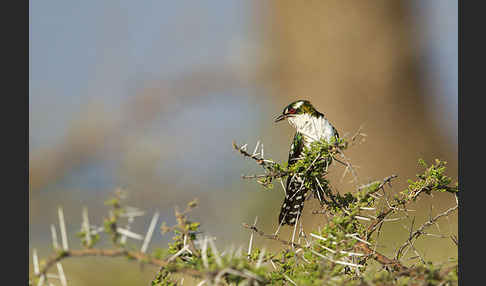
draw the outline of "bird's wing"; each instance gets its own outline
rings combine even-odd
[[[298,132],[296,132],[293,139],[290,149],[288,161],[289,166],[295,163],[301,155],[302,152],[304,147],[304,139],[302,133]]]

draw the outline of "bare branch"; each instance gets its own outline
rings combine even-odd
[[[49,258],[46,262],[43,268],[40,269],[38,276],[45,275],[49,268],[64,259],[72,257],[102,256],[107,257],[116,257],[123,256],[156,266],[166,266],[168,262],[161,260],[153,258],[141,252],[129,251],[125,249],[102,249],[90,248],[92,249],[74,250],[63,251]]]
[[[410,233],[409,237],[405,243],[398,249],[395,257],[397,258],[398,260],[401,255],[403,251],[407,246],[412,246],[413,248],[412,242],[416,240],[420,237],[420,235],[424,234],[424,229],[434,224],[435,224],[436,221],[442,217],[450,215],[451,213],[457,209],[458,209],[458,205],[457,194],[456,197],[456,206],[452,207],[432,218],[431,218],[419,227],[415,232],[411,233]]]

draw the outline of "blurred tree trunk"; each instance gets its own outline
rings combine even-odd
[[[346,152],[353,163],[360,166],[357,170],[360,183],[367,183],[396,173],[399,177],[393,185],[393,192],[401,191],[407,187],[407,179],[414,179],[417,173],[422,172],[417,165],[418,158],[423,158],[430,164],[435,157],[449,162],[448,174],[457,180],[457,145],[440,133],[438,125],[427,113],[427,96],[419,67],[421,55],[407,8],[408,2],[382,0],[368,1],[352,0],[292,1],[272,0],[262,9],[261,2],[256,2],[256,13],[265,23],[260,26],[263,30],[266,55],[271,63],[263,73],[271,79],[275,104],[280,108],[297,99],[309,99],[337,128],[341,136],[356,132],[363,123],[366,135],[366,144],[352,148]],[[450,197],[437,195],[419,202],[414,208],[418,221],[427,217],[432,202],[435,211],[454,205]],[[426,245],[428,258],[457,256],[457,249],[451,247],[449,241],[435,240],[433,245]],[[353,191],[353,187],[347,183],[350,179],[349,175],[339,184],[343,169],[333,166],[329,177],[334,188],[341,192]],[[310,213],[319,207],[315,201],[309,201],[302,218],[309,229],[322,222],[322,218]],[[397,236],[406,233],[401,224],[390,224],[384,233],[382,240],[392,243]],[[457,233],[457,215],[446,222],[450,231]],[[282,142],[290,143],[290,132],[282,132]],[[384,252],[394,251],[390,248]]]
[[[364,123],[364,132],[368,135],[366,145],[352,148],[349,152],[354,162],[362,166],[358,171],[362,180],[382,178],[395,171],[405,183],[407,178],[413,178],[417,171],[417,159],[421,157],[429,161],[436,157],[449,161],[449,174],[457,178],[457,150],[442,136],[426,110],[424,89],[421,85],[419,66],[420,55],[412,30],[405,1],[351,1],[328,0],[324,1],[272,1],[262,16],[269,22],[270,30],[266,31],[267,47],[276,58],[276,63],[272,68],[272,80],[276,88],[276,103],[283,108],[286,103],[298,99],[310,99],[333,123],[342,135],[346,132],[354,132]]]

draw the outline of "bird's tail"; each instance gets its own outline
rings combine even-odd
[[[303,186],[304,185],[296,180],[289,179],[291,180],[290,184],[288,181],[287,186],[286,195],[283,203],[281,209],[279,216],[279,224],[285,225],[286,224],[290,225],[294,225],[298,219],[302,214],[307,191]]]

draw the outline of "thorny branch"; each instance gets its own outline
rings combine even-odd
[[[367,231],[366,240],[370,239],[371,236],[378,226],[382,223],[383,223],[387,216],[395,210],[395,206],[388,206],[390,207],[386,210],[382,211],[372,223],[368,226]],[[392,175],[390,176],[385,178],[376,189],[376,190],[367,194],[371,195],[381,190],[385,191],[384,190],[384,186],[388,184],[390,187],[391,185],[391,181],[399,176],[396,175]],[[362,186],[365,187],[367,186]]]
[[[177,226],[182,233],[183,233],[186,238],[190,235],[189,232],[188,228],[186,227],[187,223],[187,215],[191,210],[197,206],[197,201],[196,199],[188,203],[188,204],[185,211],[181,213],[179,212],[177,208],[175,210],[175,214],[178,224]],[[188,242],[190,250],[192,251],[194,255],[199,256],[201,255],[193,243],[192,239],[187,239]]]
[[[195,240],[199,223],[193,223],[187,220],[187,214],[197,205],[196,201],[190,202],[185,210],[181,212],[176,208],[175,213],[177,224],[171,227],[161,226],[162,232],[176,230],[176,243],[170,245],[170,255],[163,259],[146,254],[143,246],[141,251],[131,251],[122,247],[124,243],[120,244],[116,235],[113,240],[115,249],[92,248],[92,244],[87,242],[87,249],[77,250],[67,250],[67,239],[62,239],[66,249],[56,251],[40,269],[38,261],[34,259],[35,276],[46,280],[48,269],[62,260],[71,257],[97,256],[112,257],[124,257],[144,263],[161,267],[159,273],[180,273],[203,279],[200,284],[218,285],[230,283],[229,277],[237,276],[249,285],[255,285],[273,283],[274,277],[264,275],[258,270],[263,263],[270,262],[277,271],[275,255],[259,250],[258,260],[251,249],[252,240],[254,232],[265,239],[274,240],[293,249],[296,261],[302,262],[301,266],[311,263],[311,259],[328,260],[333,267],[338,263],[346,267],[344,273],[349,274],[350,268],[355,269],[355,278],[361,275],[360,268],[366,265],[367,259],[371,258],[398,276],[404,275],[424,278],[424,272],[415,267],[406,267],[399,260],[400,256],[405,256],[404,251],[409,247],[414,250],[414,242],[422,235],[431,235],[424,232],[425,228],[435,224],[437,220],[450,214],[458,208],[456,194],[456,205],[435,216],[414,231],[412,225],[408,239],[398,250],[394,260],[376,251],[377,245],[369,238],[377,228],[379,233],[384,222],[392,220],[386,218],[395,211],[407,211],[405,207],[411,200],[415,200],[421,193],[435,190],[432,184],[426,185],[414,184],[407,197],[395,198],[393,204],[389,202],[385,192],[385,185],[391,186],[391,181],[398,176],[392,175],[378,182],[359,187],[358,190],[371,187],[363,192],[344,196],[323,190],[318,177],[325,181],[324,176],[327,172],[327,166],[319,165],[318,176],[314,170],[309,171],[314,164],[318,165],[323,157],[329,156],[346,166],[346,171],[354,172],[351,165],[342,152],[349,143],[340,139],[339,144],[329,144],[329,152],[319,148],[319,154],[314,152],[311,156],[316,156],[315,160],[302,161],[305,168],[298,169],[299,174],[313,176],[324,194],[329,195],[332,202],[324,200],[332,220],[324,231],[310,234],[314,239],[306,237],[301,224],[298,237],[298,243],[293,242],[297,226],[297,220],[291,242],[281,239],[276,235],[268,234],[256,227],[256,221],[252,226],[243,222],[243,227],[251,230],[251,234],[248,258],[243,260],[247,268],[241,268],[230,263],[233,251],[219,253],[213,241],[206,236],[203,240]],[[252,155],[247,150],[246,145],[238,146],[234,141],[232,146],[244,156],[254,160],[265,169],[265,175],[242,176],[246,178],[281,178],[290,174],[289,170],[270,160],[263,159],[263,143],[258,154],[259,141]],[[114,203],[115,210],[110,217],[107,233],[118,235],[117,218],[122,213],[119,203]],[[374,203],[380,198],[386,201],[386,205],[376,217],[369,215],[365,217],[359,216],[361,210],[376,210]],[[281,272],[283,283],[300,284],[299,277],[289,272]],[[92,239],[86,213],[85,237],[88,242]],[[435,278],[442,279],[449,274],[450,269],[441,269]],[[447,190],[448,183],[438,177],[432,177],[440,183],[441,188]],[[365,228],[355,219],[365,219],[372,222]],[[360,130],[351,139],[351,144],[356,143],[361,134]],[[335,218],[351,221],[351,224],[342,224]],[[194,267],[196,262],[203,264],[198,268]],[[159,275],[164,283],[170,281]],[[249,264],[257,261],[256,268]],[[457,244],[457,239],[451,235],[452,240]],[[344,162],[334,156],[339,154]],[[428,176],[421,176],[425,183]],[[285,268],[282,263],[280,269],[277,273]],[[383,196],[376,192],[383,190]],[[306,241],[301,244],[301,236]],[[241,257],[241,252],[234,257]],[[126,236],[130,231],[124,230]]]
[[[263,156],[259,157],[260,153],[256,153],[256,147],[255,149],[255,153],[251,154],[247,152],[247,145],[238,146],[234,140],[232,143],[234,149],[241,153],[245,157],[255,160],[257,164],[262,166],[268,173],[264,174],[256,175],[242,175],[242,179],[250,179],[271,178],[269,179],[280,178],[286,176],[289,174],[288,172],[278,171],[273,168],[278,165],[274,162],[263,158]],[[263,153],[263,149],[262,151],[261,153]],[[258,148],[258,143],[257,146]]]
[[[354,249],[366,257],[360,263],[364,263],[368,258],[372,258],[381,264],[387,269],[407,275],[414,275],[418,273],[415,269],[409,268],[405,266],[398,260],[399,255],[392,259],[376,251],[376,245],[373,247],[368,241],[376,229],[381,229],[384,222],[399,220],[403,218],[388,219],[388,216],[396,211],[412,211],[406,209],[406,205],[417,198],[421,193],[425,192],[429,194],[433,190],[456,192],[458,188],[448,187],[449,182],[447,178],[442,175],[443,170],[438,168],[444,167],[445,163],[438,161],[436,165],[429,168],[424,175],[418,175],[420,180],[410,186],[406,196],[396,197],[391,203],[389,200],[385,191],[385,185],[391,186],[391,181],[399,176],[392,175],[383,179],[379,184],[375,182],[358,188],[360,190],[364,188],[373,187],[364,195],[372,197],[376,200],[382,198],[386,203],[384,209],[379,212],[377,216],[364,216],[352,215],[356,219],[361,219],[370,221],[370,223],[361,237],[353,237],[359,241],[354,244]],[[344,174],[349,170],[352,174],[357,183],[357,176],[352,166],[342,150],[346,149],[349,141],[341,141],[337,144],[330,144],[326,155],[347,167]],[[411,231],[408,241],[400,248],[399,253],[408,246],[414,248],[412,240],[416,240],[423,232],[424,228],[433,224],[441,217],[449,214],[457,208],[457,206],[439,215],[432,219],[414,232]],[[253,231],[265,238],[277,241],[285,245],[308,249],[310,245],[304,246],[280,239],[275,235],[266,234],[257,228],[256,225],[251,226],[244,223],[244,227]],[[335,206],[349,216],[351,216],[351,211],[355,206],[345,199],[347,198],[339,195],[330,196]],[[247,152],[245,146],[239,147],[233,142],[233,147],[245,156],[256,160],[258,164],[263,165],[265,169],[272,170],[274,166],[279,164],[270,161],[272,166],[267,166],[263,158],[259,158],[254,154],[252,155]],[[290,174],[281,172],[262,175],[244,176],[244,178],[259,178],[284,176]],[[322,155],[318,153],[314,160],[308,160],[309,164],[304,161],[305,170],[303,175],[309,175],[306,173]],[[356,144],[361,136],[361,128],[351,139],[351,144]],[[374,210],[377,208],[365,205],[359,209],[366,210]],[[320,174],[324,176],[327,172],[327,166]],[[383,190],[383,195],[376,193]],[[326,213],[326,211],[322,211],[317,213]],[[333,207],[329,211],[333,212]],[[327,251],[333,251],[331,248]]]
[[[242,223],[243,227],[249,229],[253,231],[262,237],[266,239],[269,239],[277,241],[285,245],[292,246],[292,245],[297,248],[304,248],[303,246],[296,243],[292,243],[291,241],[288,241],[278,238],[278,236],[273,234],[266,234],[262,231],[258,229],[255,225],[250,225],[246,223]]]
[[[393,260],[380,253],[373,250],[365,243],[360,241],[360,242],[356,243],[355,248],[357,250],[359,250],[364,254],[371,257],[384,266],[390,267],[398,271],[405,271],[409,269],[402,265],[399,261]],[[243,227],[251,230],[258,234],[263,238],[277,241],[285,245],[291,246],[293,245],[297,248],[310,249],[311,245],[305,246],[299,244],[284,240],[280,239],[276,236],[271,234],[266,234],[255,226],[251,226],[246,223],[243,223]]]
[[[413,246],[413,242],[417,240],[420,236],[420,235],[424,234],[424,229],[436,223],[436,221],[442,217],[450,215],[452,212],[458,209],[458,200],[457,195],[455,195],[456,203],[456,205],[437,215],[433,218],[430,219],[423,224],[415,231],[409,235],[409,237],[397,251],[396,255],[396,259],[399,259],[406,247],[411,246]]]
[[[251,154],[247,152],[246,144],[241,146],[238,146],[234,140],[232,143],[234,149],[238,151],[243,155],[256,161],[257,163],[258,164],[263,166],[264,167],[268,167],[269,164],[276,164],[273,161],[264,159],[263,157],[258,157],[259,153],[257,153]]]
[[[47,260],[46,264],[42,267],[37,275],[35,275],[39,277],[45,275],[50,268],[58,262],[64,259],[74,257],[100,256],[109,257],[118,257],[122,256],[155,266],[167,266],[167,261],[156,259],[149,256],[141,252],[133,251],[129,251],[125,249],[101,249],[91,248],[89,249],[75,250],[61,251],[57,254],[52,256]]]

